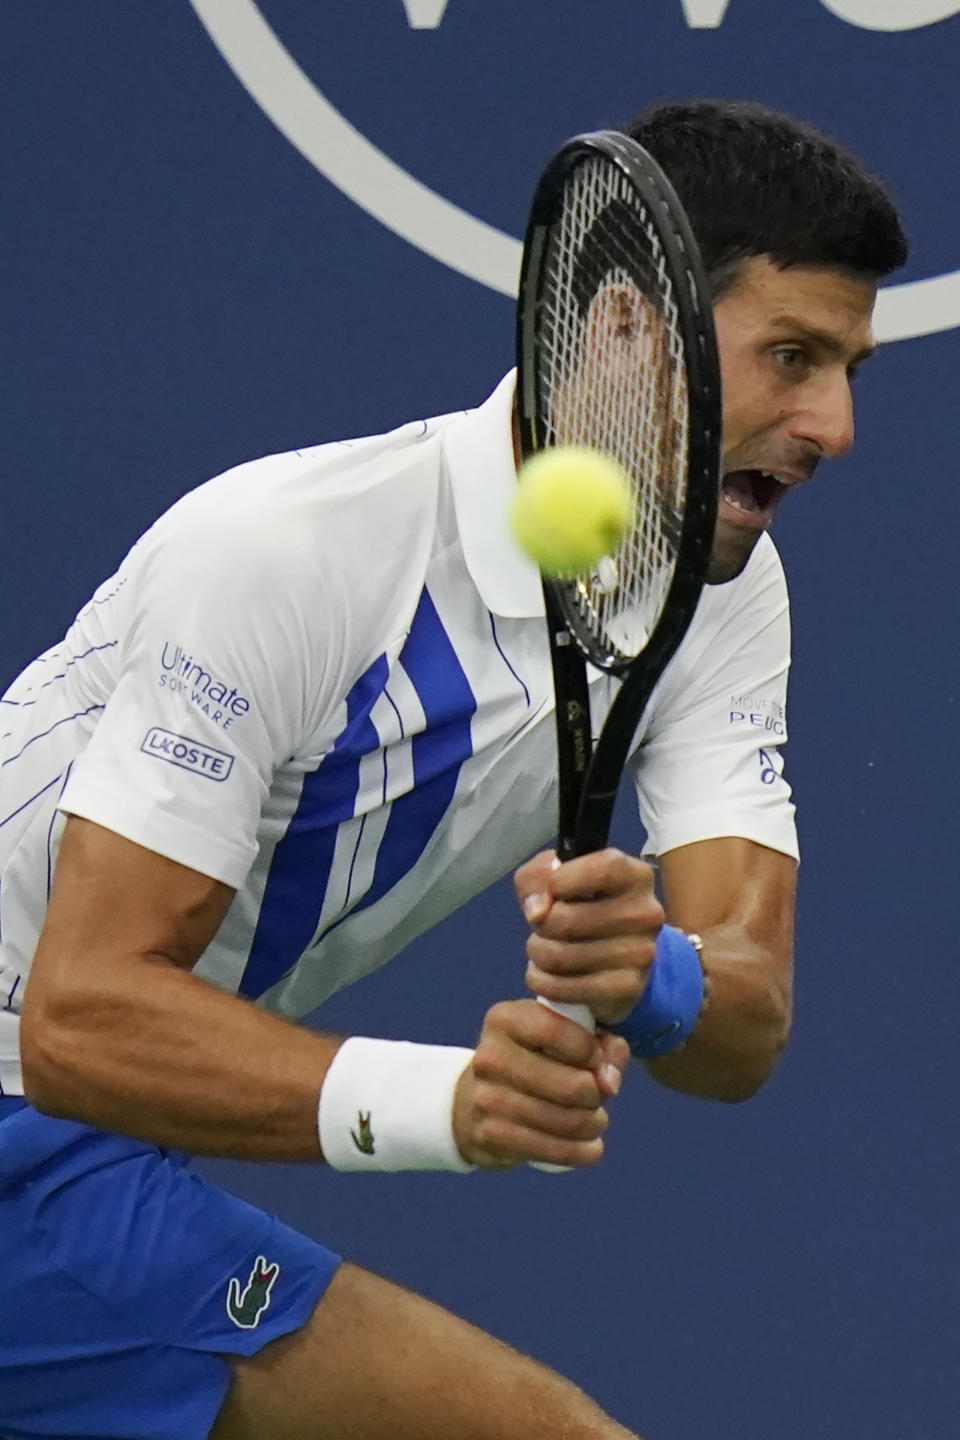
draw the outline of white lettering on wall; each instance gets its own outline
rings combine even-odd
[[[960,4],[955,0],[820,0],[825,8],[842,20],[863,29],[892,32],[921,28],[960,13]]]
[[[411,28],[433,29],[440,25],[447,7],[449,0],[403,0],[404,7],[407,15],[408,23]]]
[[[683,10],[689,28],[715,28],[720,26],[724,18],[729,4],[729,0],[682,0]]]
[[[842,20],[859,28],[877,31],[894,32],[923,28],[960,13],[959,0],[819,0],[823,7]],[[680,0],[688,28],[718,28],[725,18],[731,0]],[[402,0],[410,28],[429,29],[439,28],[451,0]]]
[[[377,220],[436,260],[506,296],[516,297],[522,242],[435,193],[373,145],[323,94],[274,33],[253,0],[188,0],[216,47],[253,99],[276,126],[316,169]],[[881,288],[874,325],[879,339],[886,342],[960,328],[960,268],[926,278]],[[917,28],[960,13],[960,0],[819,0],[840,18],[863,29]],[[682,0],[690,28],[717,28],[725,16],[730,0]],[[433,17],[438,25],[450,0],[404,0],[410,22]]]

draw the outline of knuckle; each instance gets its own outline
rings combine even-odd
[[[539,966],[546,960],[549,953],[549,942],[535,932],[531,932],[526,939],[525,948],[527,958],[529,963]]]
[[[481,1115],[489,1113],[493,1107],[496,1088],[490,1079],[483,1077],[477,1079],[474,1085],[472,1096],[472,1107],[474,1115]]]
[[[646,981],[646,974],[633,969],[612,972],[605,987],[606,993],[606,998],[618,1001],[627,1001],[635,1003],[640,997],[645,987]]]
[[[502,1033],[507,1032],[511,1029],[515,1011],[515,1002],[507,1001],[499,1001],[490,1007],[485,1016],[484,1027],[485,1032],[489,1030]]]
[[[634,874],[635,867],[644,863],[638,861],[618,847],[608,847],[602,854],[607,869],[618,879],[626,879]]]
[[[577,929],[575,912],[574,907],[567,901],[557,899],[552,907],[549,918],[550,938],[555,941],[565,941],[576,937]]]
[[[563,969],[568,958],[567,953],[568,942],[556,935],[548,937],[541,935],[531,935],[527,943],[528,958],[541,967],[552,971]]]
[[[604,878],[612,888],[624,891],[641,887],[645,889],[647,884],[653,882],[647,878],[652,875],[647,866],[636,858],[617,848],[610,848],[601,854]]]
[[[563,1016],[553,1014],[554,1036],[551,1042],[551,1048],[557,1059],[561,1061],[570,1077],[580,1074],[590,1074],[585,1068],[590,1064],[594,1054],[595,1035]],[[561,985],[561,999],[557,1003],[568,1003],[567,988]],[[579,991],[570,997],[570,1003],[579,1002],[581,997]]]
[[[652,965],[655,957],[657,927],[644,927],[639,934],[633,936],[628,947],[628,962],[645,971]]]
[[[536,1040],[541,1047],[546,1046],[558,1054],[565,1056],[569,1048],[570,1040],[565,1019],[547,1006],[538,1004],[538,1010],[542,1013],[538,1017],[536,1028]],[[560,998],[555,995],[546,998]]]
[[[516,867],[513,877],[515,886],[519,890],[535,871],[539,860],[539,856],[532,856]]]
[[[480,1096],[486,1096],[492,1088],[493,1084],[502,1074],[503,1064],[498,1047],[482,1043],[475,1052],[472,1064],[474,1080],[474,1099],[476,1104]]]
[[[502,1151],[506,1148],[506,1132],[508,1127],[501,1116],[494,1114],[489,1114],[480,1118],[475,1127],[474,1134],[476,1142],[486,1150],[496,1152]]]
[[[646,923],[651,931],[655,931],[656,935],[651,936],[651,943],[655,945],[658,932],[666,922],[666,913],[661,903],[654,894],[650,894],[646,908]]]

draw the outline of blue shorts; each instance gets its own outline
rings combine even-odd
[[[231,1380],[226,1355],[248,1355],[306,1323],[339,1264],[338,1257],[269,1215],[223,1192],[189,1171],[186,1156],[41,1115],[20,1099],[0,1099],[0,1435],[6,1440],[93,1437],[99,1440],[201,1440],[209,1434]]]

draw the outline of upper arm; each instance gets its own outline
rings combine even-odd
[[[23,1009],[24,1064],[28,1062],[31,1044],[44,1020],[67,1019],[79,1009],[109,1002],[111,991],[128,986],[133,961],[164,962],[190,970],[216,933],[234,894],[229,886],[149,850],[93,822],[70,815],[64,829],[45,922],[31,968]]]
[[[113,642],[111,671],[101,686],[102,711],[86,744],[70,766],[59,808],[206,876],[239,889],[260,851],[265,814],[272,803],[278,819],[287,820],[299,768],[323,749],[322,723],[338,715],[327,635],[336,631],[328,579],[307,549],[306,525],[295,526],[287,513],[271,524],[269,466],[260,488],[242,477],[230,488],[227,475],[187,495],[152,527],[126,558],[107,617]]]
[[[786,742],[786,704],[790,649],[789,611],[782,571],[773,547],[758,548],[745,574],[728,586],[708,588],[686,639],[665,672],[646,715],[646,731],[631,763],[641,818],[648,835],[648,851],[659,855],[702,841],[738,836],[768,850],[797,856],[794,810],[779,748]]]
[[[339,1042],[303,1030],[188,973],[223,919],[233,893],[227,885],[152,852],[100,826],[74,817],[66,824],[45,924],[26,986],[20,1029],[24,1092],[37,1111],[197,1154],[224,1154],[253,1159],[317,1159],[316,1095]]]

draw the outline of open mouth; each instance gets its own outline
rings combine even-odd
[[[729,472],[723,476],[721,488],[722,499],[728,507],[753,524],[767,525],[788,487],[770,472],[758,469],[742,469]]]

